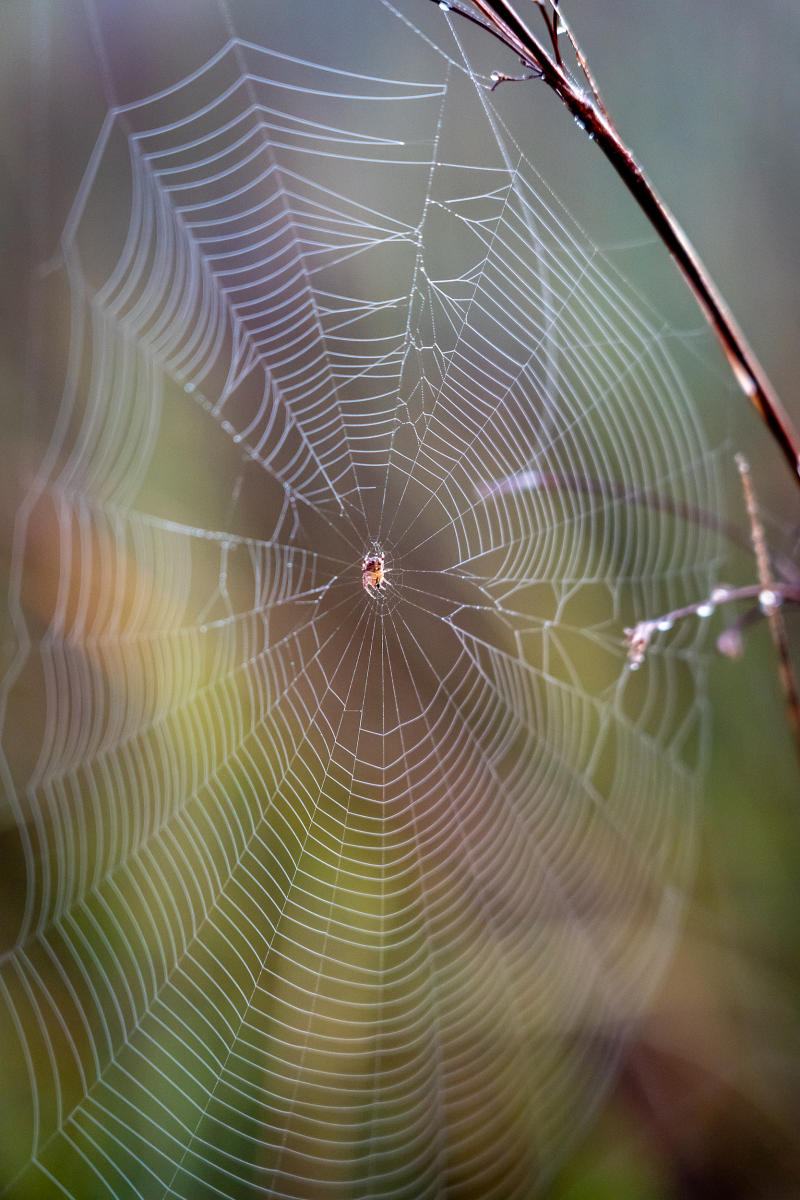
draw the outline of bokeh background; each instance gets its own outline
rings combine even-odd
[[[702,848],[696,883],[672,965],[595,1124],[579,1143],[551,1187],[562,1198],[791,1197],[800,1193],[796,1121],[800,1105],[800,774],[785,723],[770,642],[763,627],[749,634],[741,661],[712,657],[709,680],[713,725],[710,761],[701,814]],[[568,11],[617,125],[698,248],[795,419],[800,423],[796,370],[800,301],[797,283],[800,183],[798,58],[800,14],[788,0],[641,3],[636,0],[577,0]],[[99,131],[104,111],[101,69],[91,48],[89,3],[75,22],[56,4],[7,0],[2,13],[0,145],[6,180],[0,198],[3,414],[6,461],[0,482],[6,548],[17,497],[16,468],[36,458],[37,430],[48,425],[50,413],[36,410],[25,387],[38,352],[28,333],[29,269],[52,253],[53,212],[65,211]],[[553,98],[520,87],[508,104],[528,106],[538,166],[596,242],[613,251],[626,270],[626,246],[637,246],[629,267],[647,287],[647,235],[611,177],[588,190],[581,156],[594,153]],[[729,514],[743,519],[732,456],[746,452],[774,545],[784,554],[796,553],[798,493],[753,412],[732,392],[717,442],[730,450]],[[154,8],[162,22],[149,47],[158,46],[160,76],[191,40],[192,4],[166,1]],[[696,319],[654,265],[655,301],[679,327]],[[147,62],[129,47],[130,94],[149,91]],[[744,555],[730,562],[731,582],[750,582],[754,565]],[[57,114],[43,104],[44,80],[56,81]],[[18,882],[6,871],[1,886],[12,892]],[[59,131],[57,141],[42,136],[45,127]]]
[[[714,725],[711,766],[705,794],[702,867],[687,927],[657,1008],[608,1109],[563,1178],[563,1196],[791,1197],[800,1190],[796,1129],[800,1100],[800,967],[797,939],[800,911],[796,881],[800,842],[798,769],[783,717],[770,642],[763,628],[753,632],[741,662],[714,658],[710,678]],[[795,213],[800,195],[800,157],[796,135],[800,106],[796,58],[800,37],[800,15],[795,5],[777,0],[756,6],[735,2],[643,4],[623,2],[575,6],[574,21],[611,113],[709,267],[793,417],[800,420],[796,377],[800,246]],[[796,548],[798,496],[752,412],[733,397],[729,438],[750,459],[760,500],[774,520],[773,537],[791,554]],[[731,512],[743,511],[732,485]]]

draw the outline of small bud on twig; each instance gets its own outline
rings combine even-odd
[[[742,635],[739,629],[735,627],[731,627],[723,631],[717,639],[717,648],[720,653],[729,658],[736,660],[742,657],[744,648]]]
[[[643,621],[632,628],[624,630],[631,670],[637,670],[643,661],[652,636],[657,626],[655,622],[649,621]]]

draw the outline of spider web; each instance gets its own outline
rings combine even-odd
[[[454,18],[411,1],[331,6],[359,45],[329,38],[333,15],[295,5],[291,23],[264,9],[261,46],[232,33],[195,70],[152,97],[111,108],[86,169],[51,274],[69,285],[70,330],[61,401],[50,442],[17,516],[10,592],[17,653],[4,685],[3,768],[26,885],[0,974],[18,1134],[4,1154],[12,1194],[88,1196],[531,1196],[603,1096],[623,1041],[667,963],[691,870],[704,708],[697,626],[664,637],[636,676],[625,665],[622,625],[704,594],[720,551],[712,528],[685,514],[720,509],[715,463],[677,360],[687,345],[626,283],[545,188],[510,121],[503,91],[491,95]],[[371,596],[361,585],[361,559],[385,554],[387,592]],[[14,711],[25,713],[33,753],[21,751]]]

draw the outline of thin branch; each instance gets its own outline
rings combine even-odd
[[[589,67],[588,62],[571,29],[560,10],[559,5],[559,0],[551,0],[553,8],[567,36],[581,71],[589,86],[597,106],[608,120],[608,112],[604,103],[593,75]]]
[[[557,5],[553,5],[553,16],[551,19],[546,6],[545,0],[535,0],[540,10],[542,16],[547,28],[555,60],[558,65],[563,67],[563,64],[558,39],[557,25],[559,17],[557,9]]]
[[[719,604],[758,599],[761,612],[767,616],[783,604],[800,605],[800,586],[782,581],[767,581],[766,584],[748,585],[736,588],[722,586],[715,588],[707,598],[673,610],[658,617],[647,619],[624,631],[631,668],[636,670],[644,660],[646,652],[655,634],[670,630],[676,622],[693,615],[702,618],[709,618]],[[722,653],[730,653],[723,649]]]
[[[600,100],[585,58],[570,37],[576,56],[594,96],[588,96],[571,78],[560,59],[553,56],[508,0],[464,0],[480,13],[480,18],[459,4],[441,4],[444,8],[470,20],[488,31],[517,55],[525,67],[541,76],[603,152],[676,262],[701,309],[720,342],[739,387],[756,408],[791,468],[796,483],[800,486],[800,438],[763,369],[750,348],[718,289],[673,215],[655,191],[628,147],[623,142]]]
[[[636,488],[621,482],[594,476],[529,469],[499,479],[489,484],[476,484],[475,489],[480,499],[529,491],[566,492],[571,494],[595,496],[605,501],[612,500],[639,506],[672,516],[688,524],[708,529],[747,552],[752,548],[751,536],[747,528],[700,507],[653,490]],[[800,568],[791,558],[775,553],[772,557],[774,567],[785,581],[800,586]]]
[[[797,755],[800,760],[800,700],[794,668],[791,660],[785,626],[779,600],[772,604],[762,604],[778,659],[778,670],[789,722],[794,739]],[[736,458],[736,464],[739,471],[750,525],[753,549],[755,554],[759,579],[762,589],[769,590],[771,570],[768,549],[747,461],[741,453]]]

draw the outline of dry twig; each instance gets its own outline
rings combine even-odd
[[[778,670],[789,722],[794,739],[797,755],[800,760],[800,698],[798,694],[797,681],[790,655],[780,597],[775,593],[775,603],[760,603],[766,617],[778,659]],[[771,570],[768,549],[747,461],[741,453],[736,458],[736,464],[739,471],[750,525],[752,543],[757,565],[758,575],[763,594],[769,592],[773,586],[770,582]]]
[[[705,316],[721,344],[739,386],[758,411],[791,467],[796,482],[800,487],[800,436],[717,288],[674,216],[657,194],[628,147],[624,144],[603,103],[585,57],[559,9],[559,0],[535,0],[535,11],[543,18],[549,47],[537,35],[509,0],[434,0],[439,6],[483,28],[515,53],[531,76],[545,81],[607,158],[675,260]],[[558,46],[558,30],[564,27],[589,90],[588,94],[567,71]],[[512,77],[496,71],[493,85]]]

